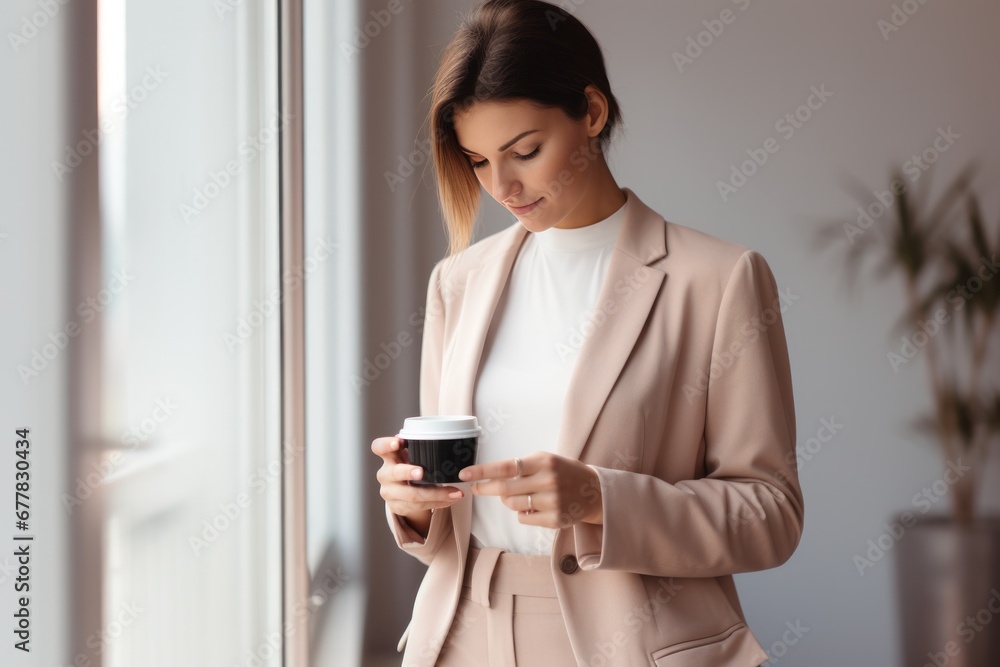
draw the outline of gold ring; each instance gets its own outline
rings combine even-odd
[[[521,460],[517,457],[515,457],[514,460],[516,468],[516,473],[515,478],[521,477],[522,472],[522,464]]]
[[[528,513],[532,513],[533,511],[531,494],[528,494]]]

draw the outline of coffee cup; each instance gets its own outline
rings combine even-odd
[[[475,416],[455,415],[439,416],[422,416],[405,418],[402,430],[396,435],[401,441],[401,447],[408,449],[409,463],[423,468],[423,479],[408,481],[413,485],[465,485],[458,476],[459,471],[477,462],[479,437],[484,433]]]

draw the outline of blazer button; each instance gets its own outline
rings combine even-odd
[[[570,554],[562,557],[560,564],[561,571],[566,574],[573,574],[578,568],[578,564],[574,555]]]

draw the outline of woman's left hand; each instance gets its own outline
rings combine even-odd
[[[521,458],[521,476],[517,477],[517,468],[514,458],[469,466],[460,471],[459,477],[464,481],[489,480],[472,484],[472,493],[476,495],[498,495],[505,506],[517,512],[518,521],[523,524],[554,528],[566,528],[581,522],[603,524],[602,496],[597,472],[582,462],[547,451],[538,451]],[[528,494],[530,494],[532,512],[528,512]]]

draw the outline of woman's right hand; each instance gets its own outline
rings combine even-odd
[[[422,467],[409,464],[408,450],[402,447],[402,443],[397,436],[375,438],[370,449],[384,461],[376,476],[381,485],[380,494],[391,511],[395,514],[406,517],[425,516],[431,509],[438,509],[452,505],[465,495],[462,490],[452,486],[424,486],[410,485],[406,481],[421,479],[423,471]]]

